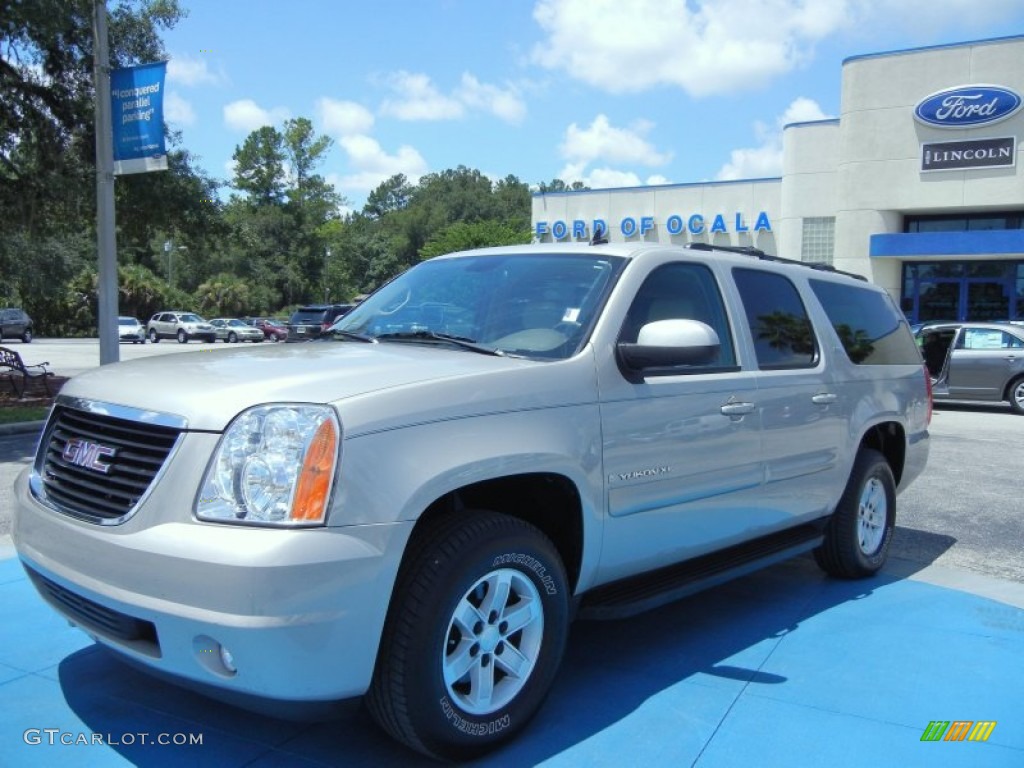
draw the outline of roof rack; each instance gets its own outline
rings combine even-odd
[[[846,276],[866,282],[867,277],[855,273],[839,270],[828,264],[812,262],[805,262],[781,257],[765,253],[760,249],[749,246],[732,246],[716,245],[700,242],[692,242],[683,246],[689,249],[707,251],[723,251],[747,255],[762,260],[796,265],[820,271],[829,272]]]

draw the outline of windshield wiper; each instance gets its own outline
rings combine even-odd
[[[418,331],[396,332],[381,334],[375,337],[379,340],[414,341],[434,341],[450,343],[469,350],[483,354],[494,356],[504,356],[503,351],[481,345],[471,338],[425,330]]]
[[[377,343],[376,338],[365,334],[344,330],[337,329],[330,331],[332,336],[341,336],[342,338],[354,340],[366,343]]]

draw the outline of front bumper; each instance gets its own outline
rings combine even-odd
[[[370,683],[387,606],[411,523],[291,530],[276,530],[185,521],[142,526],[149,508],[164,496],[157,493],[145,502],[130,522],[120,526],[99,526],[69,518],[39,503],[28,490],[28,469],[16,481],[13,535],[19,557],[41,595],[52,607],[96,640],[161,675],[204,689],[222,692],[227,699],[290,702],[330,702],[362,695]]]

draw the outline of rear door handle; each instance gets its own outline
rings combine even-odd
[[[819,393],[812,396],[812,402],[819,405],[829,405],[835,403],[838,397],[835,393]]]

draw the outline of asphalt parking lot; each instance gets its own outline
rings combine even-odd
[[[1024,557],[1024,475],[1019,457],[1024,453],[1024,420],[996,407],[945,406],[935,411],[930,467],[900,498],[892,559],[881,575],[868,581],[846,582],[825,578],[808,558],[796,559],[631,620],[577,623],[573,630],[565,664],[547,705],[523,736],[479,766],[610,766],[653,765],[730,766],[1024,766]],[[388,741],[362,712],[344,720],[309,725],[253,715],[156,681],[125,666],[56,616],[33,591],[10,548],[0,537],[0,748],[0,765],[170,765],[186,761],[198,766],[331,766],[432,765]],[[30,462],[33,434],[0,436],[0,532],[10,513],[8,489],[16,471]],[[932,722],[995,723],[986,741],[922,741]],[[209,345],[161,344],[146,351],[195,350]],[[49,344],[24,346],[45,353]]]

